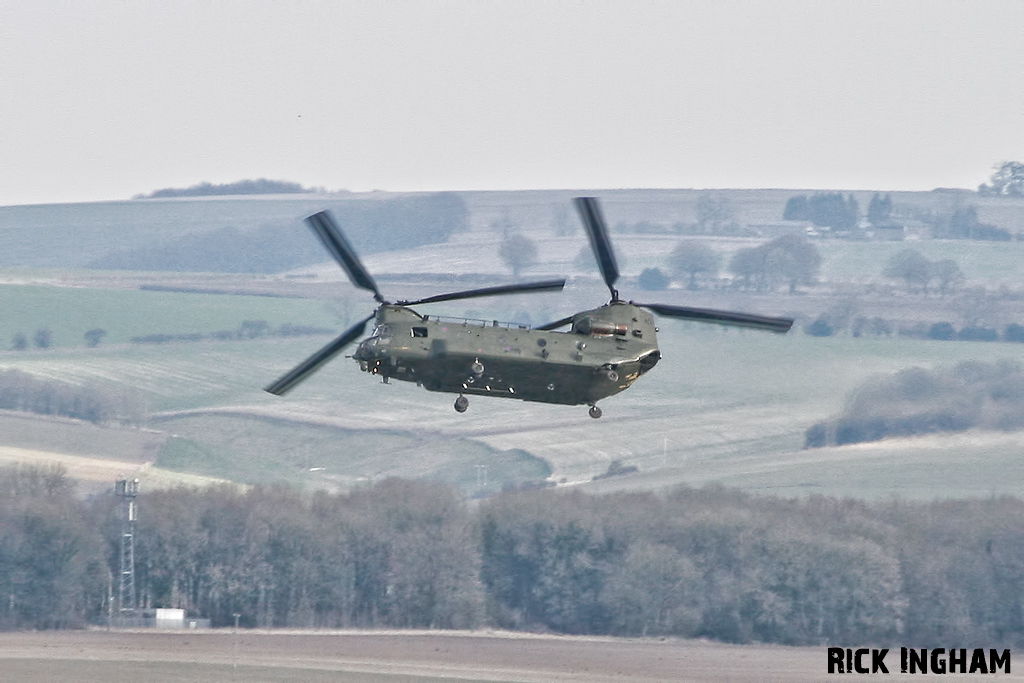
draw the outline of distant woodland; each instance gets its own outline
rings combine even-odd
[[[323,188],[306,188],[298,183],[261,178],[254,180],[245,180],[224,184],[213,184],[205,182],[185,188],[166,188],[157,190],[149,194],[136,195],[133,199],[240,195],[273,194],[286,194],[324,192]]]
[[[976,361],[963,362],[954,367],[931,370],[917,367],[904,370],[893,375],[870,380],[853,392],[839,417],[813,425],[806,433],[806,447],[818,447],[879,440],[890,437],[907,436],[938,432],[959,432],[974,428],[1008,431],[1024,430],[1024,367],[1013,361],[1004,360],[992,363]]]
[[[322,247],[313,236],[288,225],[268,224],[245,230],[233,227],[187,235],[160,246],[114,251],[90,262],[87,267],[104,269],[185,272],[274,273],[323,262],[326,257]],[[363,254],[446,242],[452,233],[466,231],[468,224],[468,211],[462,198],[454,193],[433,194],[375,201],[354,201],[329,203],[332,212],[357,250]]]
[[[92,381],[79,385],[57,380],[41,379],[20,370],[12,369],[0,371],[0,409],[77,419],[97,424],[115,424],[140,425],[145,419],[145,404],[141,397],[121,386],[109,385],[99,381]]]
[[[176,607],[225,627],[237,612],[246,627],[504,628],[557,633],[705,637],[723,641],[797,644],[892,643],[948,647],[950,643],[1016,644],[1024,641],[1024,502],[1014,498],[924,503],[869,503],[820,497],[794,500],[753,496],[719,487],[598,495],[547,490],[502,495],[473,506],[444,485],[391,479],[343,494],[306,493],[284,488],[212,488],[143,492],[138,499],[136,585],[140,607]],[[113,494],[82,501],[59,469],[0,469],[0,628],[41,629],[80,627],[107,614],[109,586],[116,582],[120,528]]]

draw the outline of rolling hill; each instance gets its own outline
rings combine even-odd
[[[1,461],[57,462],[60,454],[125,463],[247,483],[285,482],[303,486],[340,488],[387,476],[429,477],[452,483],[472,495],[543,481],[608,490],[719,482],[761,492],[919,498],[1017,493],[1024,479],[1017,457],[1024,438],[1016,433],[968,433],[949,440],[926,437],[803,451],[804,430],[838,412],[846,395],[872,374],[998,357],[1024,360],[1024,345],[891,338],[809,337],[797,329],[784,338],[662,321],[662,364],[629,391],[604,403],[605,417],[591,421],[584,409],[475,398],[465,416],[451,410],[452,397],[399,383],[383,387],[341,358],[283,400],[264,394],[259,388],[327,342],[328,336],[212,340],[208,335],[255,320],[339,329],[373,309],[369,296],[350,287],[334,263],[315,263],[268,275],[90,270],[81,266],[124,249],[146,254],[233,227],[236,236],[279,220],[310,241],[298,219],[325,199],[270,198],[180,199],[50,207],[0,207],[0,234],[10,245],[0,269],[0,338],[52,326],[57,346],[48,350],[0,351],[0,370],[16,368],[40,377],[75,382],[100,379],[145,397],[155,446],[128,458],[117,453],[124,431],[83,425],[61,443],[31,442],[24,430],[0,429]],[[388,295],[414,297],[508,279],[495,251],[505,225],[537,239],[542,258],[524,277],[571,276],[565,293],[475,300],[431,307],[429,312],[489,319],[522,319],[536,325],[604,302],[608,293],[577,255],[587,244],[582,232],[558,223],[568,192],[463,193],[467,227],[434,244],[364,253],[364,260]],[[660,266],[678,236],[614,235],[624,261],[623,294],[675,303],[794,315],[803,323],[850,296],[851,286],[875,285],[875,294],[854,296],[860,313],[929,321],[956,314],[953,300],[908,296],[879,278],[880,265],[901,243],[821,241],[823,285],[795,295],[728,290],[641,292],[633,280],[643,267]],[[973,285],[1020,287],[1024,282],[1022,244],[926,241],[914,244],[931,258],[955,255]],[[601,192],[610,221],[692,221],[698,190]],[[794,190],[729,191],[743,222],[765,233],[778,229],[782,205]],[[151,345],[131,343],[133,336],[203,334],[203,341]],[[757,237],[714,238],[712,244],[725,255],[758,242]],[[591,481],[616,461],[639,468],[634,474]],[[99,348],[86,348],[81,335],[93,325],[109,331]],[[111,439],[107,453],[84,447],[87,432]],[[896,200],[926,205],[948,199],[918,192]],[[47,420],[35,420],[35,432],[57,434]],[[998,205],[992,212],[1012,222],[1015,213]],[[1019,300],[1002,302],[1011,315],[1021,313]],[[387,197],[357,197],[345,201],[380,202]]]

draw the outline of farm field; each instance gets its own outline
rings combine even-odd
[[[237,330],[245,320],[264,320],[274,329],[282,324],[333,327],[335,322],[329,308],[322,302],[314,300],[258,296],[229,296],[196,293],[10,284],[0,284],[0,310],[5,311],[0,321],[0,342],[7,349],[14,334],[23,333],[31,346],[36,329],[50,329],[54,347],[85,346],[84,332],[96,328],[107,331],[102,344],[123,344],[136,337],[158,334],[207,334],[227,330]]]
[[[162,199],[0,207],[0,237],[6,247],[0,255],[0,266],[27,266],[65,269],[79,267],[111,252],[134,247],[159,245],[191,234],[208,232],[225,228],[251,229],[267,223],[294,225],[296,235],[303,236],[300,219],[339,198],[333,195],[277,195],[271,196],[221,197],[190,199]]]
[[[1019,434],[973,433],[804,451],[804,430],[838,413],[846,396],[868,377],[917,365],[931,367],[967,360],[1024,359],[1024,345],[850,337],[812,338],[798,328],[841,301],[854,302],[858,314],[914,321],[956,320],[964,306],[954,298],[909,296],[879,275],[886,258],[905,247],[920,249],[929,259],[956,258],[971,284],[1018,286],[1024,279],[1024,243],[920,241],[893,244],[819,240],[826,286],[796,296],[723,290],[642,292],[634,280],[643,267],[665,266],[664,257],[680,237],[616,233],[612,238],[622,258],[624,297],[797,317],[797,329],[783,337],[661,320],[662,363],[627,392],[603,402],[604,418],[591,421],[583,408],[474,398],[465,416],[452,411],[453,395],[433,394],[403,382],[382,386],[341,357],[285,398],[270,397],[260,389],[326,343],[330,336],[141,345],[128,342],[135,336],[198,334],[235,330],[246,320],[341,329],[374,308],[368,294],[354,289],[334,262],[276,275],[190,274],[73,270],[53,260],[45,270],[14,261],[0,272],[0,343],[43,327],[53,331],[55,349],[0,352],[0,370],[20,369],[42,378],[80,383],[97,380],[121,388],[145,407],[160,445],[126,459],[136,467],[251,483],[282,482],[335,489],[388,476],[428,477],[453,484],[472,496],[543,479],[601,491],[718,482],[760,492],[927,498],[1020,492]],[[423,312],[539,324],[606,302],[607,291],[585,258],[587,241],[568,205],[575,192],[463,193],[470,228],[445,243],[362,255],[387,296],[413,298],[510,279],[496,254],[503,224],[537,239],[541,258],[523,279],[569,276],[564,293],[477,299],[425,308]],[[15,242],[26,254],[83,220],[100,243],[90,245],[90,259],[117,245],[116,236],[140,221],[148,227],[133,235],[147,244],[229,224],[243,230],[265,221],[290,221],[302,233],[301,216],[338,197],[138,202],[56,207],[0,207],[0,233],[16,236],[29,225],[38,228],[42,243]],[[614,190],[600,193],[610,221],[692,222],[700,190]],[[118,462],[125,435],[110,429],[107,450],[94,448],[86,426],[61,443],[32,443],[0,430],[8,458],[51,462],[60,454]],[[790,190],[723,191],[742,223],[792,230],[778,223]],[[1012,228],[1019,204],[974,197],[984,218]],[[955,200],[930,193],[894,193],[894,201],[926,210]],[[710,240],[725,255],[765,240],[746,236]],[[872,296],[842,297],[844,283],[884,283]],[[634,475],[591,481],[616,461],[639,468]],[[94,326],[108,331],[99,348],[86,348],[83,333]],[[1021,301],[1005,300],[1005,314],[1024,323]],[[573,226],[561,237],[554,228],[567,209]]]
[[[825,647],[737,646],[700,641],[551,636],[494,632],[298,632],[242,631],[236,636],[228,630],[199,632],[49,632],[0,634],[0,681],[30,683],[71,679],[83,683],[134,679],[166,683],[183,680],[231,680],[276,683],[441,683],[468,682],[549,683],[553,681],[577,681],[590,683],[719,682],[794,682],[822,680],[828,667]],[[898,648],[885,659],[894,680],[913,680],[913,676],[899,674]],[[1022,680],[1020,673],[1002,676],[1007,680]]]
[[[156,417],[150,425],[174,432],[156,460],[163,468],[222,477],[250,483],[288,483],[333,489],[346,489],[363,482],[394,476],[442,481],[472,494],[496,493],[504,486],[544,480],[552,471],[544,460],[517,449],[501,451],[476,440],[409,429],[346,429],[327,424],[232,411],[201,411],[191,414]],[[488,469],[486,477],[477,467],[484,462]]]
[[[1024,242],[982,242],[959,240],[935,240],[892,242],[865,242],[826,239],[813,242],[822,255],[821,280],[828,282],[874,282],[901,287],[901,283],[886,280],[881,274],[887,261],[899,251],[912,248],[933,261],[952,259],[958,263],[969,283],[996,286],[1003,284],[1018,285],[1024,281]],[[454,235],[448,243],[367,255],[363,260],[369,270],[384,279],[390,274],[424,273],[439,276],[455,274],[499,274],[495,280],[510,277],[510,271],[497,256],[502,236],[491,230]],[[635,279],[645,268],[660,268],[669,272],[668,254],[682,241],[703,242],[722,255],[723,273],[735,251],[764,243],[769,238],[654,235],[613,233],[612,237],[622,276]],[[559,237],[543,233],[532,236],[538,248],[538,262],[524,271],[524,277],[538,279],[561,276],[596,278],[596,266],[592,265],[585,235],[580,232],[571,236]],[[345,281],[345,274],[332,262],[296,269],[295,273],[315,277],[319,281]]]
[[[67,272],[113,251],[166,244],[191,235],[231,228],[246,232],[273,223],[299,240],[311,239],[301,222],[303,216],[336,204],[366,204],[401,196],[384,192],[356,194],[250,196],[144,200],[53,205],[0,207],[0,236],[6,249],[0,254],[0,267],[53,268]],[[507,225],[534,238],[555,238],[558,223],[563,221],[575,247],[568,253],[552,254],[554,263],[574,257],[587,243],[570,203],[572,197],[586,194],[600,196],[610,225],[643,221],[667,225],[695,222],[698,199],[708,195],[728,200],[738,224],[756,229],[786,227],[782,214],[787,200],[796,194],[812,195],[816,190],[755,189],[737,190],[587,190],[456,193],[467,205],[469,232],[453,235],[454,242],[500,240],[501,230],[495,225]],[[1024,228],[1024,201],[1004,198],[980,197],[972,193],[891,192],[897,210],[949,212],[956,206],[977,205],[980,219],[1016,233]],[[631,255],[630,241],[661,238],[640,235],[613,234],[617,249],[639,269],[659,263],[644,264]],[[950,247],[955,251],[994,250],[1018,245],[971,243]],[[475,268],[471,263],[451,272],[504,272],[504,268]],[[863,211],[874,192],[853,192]],[[852,248],[882,246],[900,248],[901,244],[859,243]],[[903,244],[928,251],[930,241]],[[985,276],[984,272],[972,273],[968,263],[964,270],[968,278]],[[852,244],[822,239],[821,246]],[[387,268],[373,272],[417,272]]]
[[[754,491],[797,495],[819,493],[873,497],[896,495],[918,498],[977,496],[1019,492],[1024,475],[1018,463],[1023,440],[1020,434],[965,434],[950,438],[926,437],[828,449],[802,450],[806,428],[839,412],[845,396],[869,376],[915,366],[949,365],[963,360],[1009,358],[1024,362],[1024,345],[890,339],[816,338],[797,333],[783,337],[667,323],[659,336],[665,359],[629,391],[603,402],[604,418],[592,421],[583,407],[552,406],[474,397],[466,415],[454,413],[451,395],[431,393],[407,383],[380,384],[347,359],[338,359],[283,399],[267,395],[260,388],[325,343],[324,337],[72,349],[0,355],[0,369],[17,368],[41,377],[79,382],[98,378],[140,393],[153,415],[150,428],[171,436],[154,460],[156,466],[245,482],[277,480],[334,488],[385,476],[428,476],[455,483],[470,494],[544,477],[546,461],[554,480],[604,490],[718,482]],[[639,474],[589,483],[615,460],[639,467]]]

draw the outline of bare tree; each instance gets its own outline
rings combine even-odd
[[[908,291],[912,291],[916,285],[924,293],[933,276],[932,264],[924,255],[913,249],[904,249],[889,259],[882,273],[884,277],[895,279],[902,279],[906,284]]]
[[[991,184],[981,184],[978,189],[980,194],[1019,197],[1024,196],[1024,163],[1013,161],[1009,161],[995,166],[995,171],[991,177]]]
[[[107,334],[106,330],[99,328],[92,328],[84,333],[84,338],[88,347],[93,348],[97,347],[101,341]]]
[[[36,347],[42,349],[47,349],[51,347],[53,343],[53,334],[51,330],[44,328],[40,328],[35,333],[33,339]]]
[[[499,250],[499,255],[502,260],[513,272],[513,277],[518,278],[522,270],[526,269],[534,265],[537,260],[537,247],[533,240],[519,233],[507,234],[502,241]]]
[[[697,198],[696,209],[697,224],[699,232],[709,234],[716,234],[722,232],[723,228],[735,223],[735,213],[730,200],[726,197],[704,193]]]
[[[719,253],[704,243],[686,240],[679,242],[672,252],[669,257],[670,268],[673,274],[680,276],[689,275],[688,289],[698,289],[697,280],[699,276],[709,279],[717,278],[721,262],[721,257]]]
[[[784,235],[757,247],[739,250],[734,254],[729,266],[730,271],[743,279],[745,288],[753,286],[759,289],[771,289],[782,283],[788,283],[790,293],[794,293],[799,285],[809,285],[814,283],[820,268],[821,258],[818,248],[801,235]]]
[[[934,277],[938,280],[938,284],[940,295],[945,296],[950,288],[963,282],[965,277],[958,265],[953,259],[944,259],[932,264]]]

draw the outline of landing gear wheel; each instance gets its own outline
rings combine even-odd
[[[598,406],[592,405],[589,410],[589,416],[592,418],[597,419],[602,416],[603,412]]]
[[[455,401],[454,408],[457,412],[462,413],[466,412],[468,408],[468,399],[463,396],[459,396]]]

